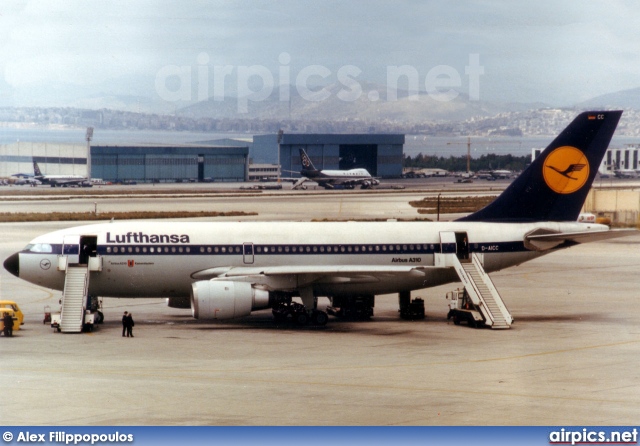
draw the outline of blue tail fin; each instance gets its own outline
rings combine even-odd
[[[511,185],[494,201],[481,210],[458,220],[460,221],[524,222],[529,221],[576,221],[623,111],[583,112],[573,120]]]
[[[317,170],[312,163],[310,158],[307,154],[304,149],[300,148],[299,150],[300,152],[300,156],[302,168],[303,171],[317,171]]]
[[[34,159],[33,163],[34,171],[34,176],[39,177],[43,176],[38,165],[36,161]]]

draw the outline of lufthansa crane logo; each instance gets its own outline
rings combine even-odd
[[[582,151],[572,146],[562,146],[552,151],[545,160],[543,166],[543,174],[545,182],[554,192],[562,194],[569,194],[577,191],[586,183],[590,172],[588,160]]]
[[[307,157],[305,153],[302,158],[302,162],[303,166],[308,168],[310,165],[311,164],[309,159],[308,156]]]

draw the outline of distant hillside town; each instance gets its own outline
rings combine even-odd
[[[247,116],[232,118],[190,117],[186,116],[140,113],[107,109],[94,110],[75,108],[3,107],[0,111],[0,127],[25,128],[79,128],[90,126],[100,129],[123,130],[145,130],[256,133],[272,133],[282,129],[287,132],[322,133],[398,133],[435,136],[544,136],[558,134],[583,108],[547,108],[524,111],[501,112],[490,116],[478,116],[459,121],[425,120],[421,123],[414,115],[412,121],[384,118],[360,119],[356,113],[352,118],[335,119],[320,116],[316,119],[254,118]],[[630,109],[624,112],[616,134],[623,136],[640,137],[640,110]]]

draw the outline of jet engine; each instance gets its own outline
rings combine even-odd
[[[242,282],[222,281],[212,280],[210,281],[199,281],[192,284],[191,306],[193,317],[197,319],[212,320],[224,320],[247,316],[254,310],[269,308],[270,304],[269,292],[253,288],[250,283]]]
[[[171,308],[180,308],[184,309],[192,307],[191,306],[191,302],[189,297],[185,296],[180,296],[182,297],[175,297],[167,298],[167,306]]]

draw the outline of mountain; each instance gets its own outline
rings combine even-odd
[[[625,110],[631,109],[640,110],[640,88],[635,88],[602,95],[601,95],[575,105],[576,107],[585,109],[592,108],[592,109],[599,108],[617,108]]]
[[[407,90],[398,90],[393,97],[388,97],[387,87],[369,83],[358,83],[358,90],[341,84],[333,84],[322,87],[316,87],[302,96],[294,86],[288,86],[288,92],[276,89],[264,100],[254,101],[249,97],[226,97],[221,101],[207,100],[179,109],[176,114],[188,118],[289,120],[290,119],[306,121],[370,121],[416,123],[427,121],[433,122],[462,121],[475,117],[491,116],[502,112],[521,111],[533,108],[539,108],[545,104],[512,104],[470,100],[467,95],[459,92],[455,98],[448,100],[422,91],[412,97]]]
[[[150,99],[150,97],[129,95],[118,95],[101,94],[97,95],[91,95],[76,99],[69,106],[82,109],[96,110],[107,109],[137,113],[154,114],[170,114],[175,111],[172,104],[159,100]]]

